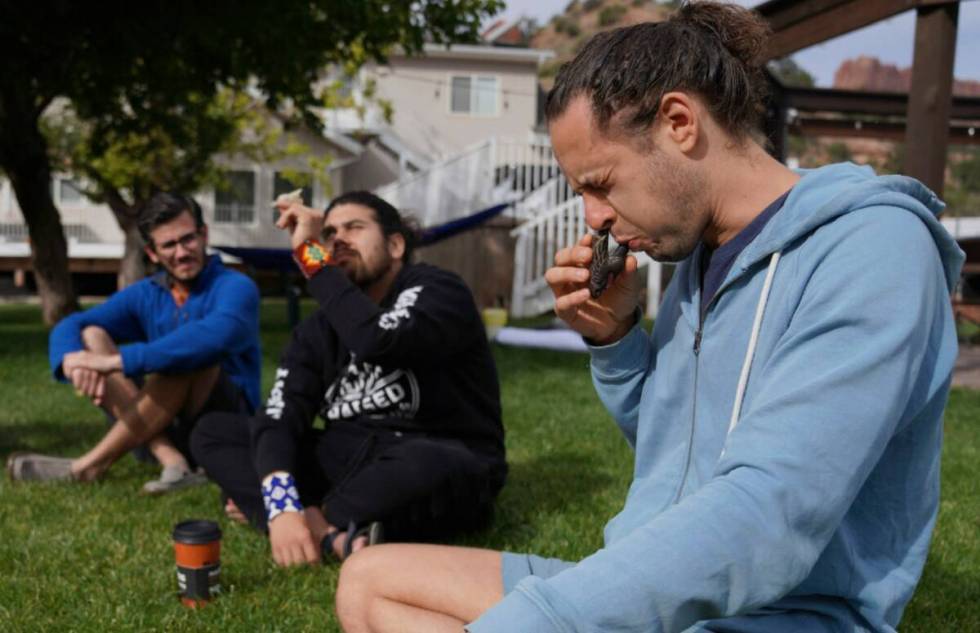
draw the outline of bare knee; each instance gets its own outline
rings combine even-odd
[[[101,327],[94,325],[89,325],[82,329],[81,333],[81,337],[83,344],[87,350],[106,353],[114,351],[116,348],[115,344],[110,335]]]
[[[357,551],[345,560],[341,568],[335,598],[336,612],[345,633],[370,633],[369,620],[371,602],[381,596],[378,574],[383,571],[386,546],[377,545]]]

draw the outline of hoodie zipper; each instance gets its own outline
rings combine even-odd
[[[688,449],[680,483],[674,502],[675,504],[679,502],[682,497],[691,463],[692,459],[694,438],[696,423],[698,380],[700,363],[699,358],[704,325],[703,320],[699,318],[699,325],[694,337],[693,351],[695,363],[693,390],[692,415],[688,443]]]
[[[694,356],[695,364],[693,387],[692,412],[687,454],[680,484],[674,502],[679,502],[682,497],[693,456],[693,447],[696,425],[698,384],[700,361],[699,357],[703,338],[704,324],[709,308],[714,304],[718,297],[734,280],[730,280],[718,289],[703,312],[699,309],[699,319],[698,328],[695,333],[692,351]]]
[[[693,351],[695,363],[691,424],[687,455],[680,484],[674,501],[675,505],[680,500],[686,485],[686,480],[690,469],[693,452],[694,433],[696,424],[698,380],[700,363],[699,357],[703,338],[704,324],[709,310],[723,291],[749,268],[744,265],[739,274],[734,278],[730,279],[717,290],[704,310],[702,315],[699,309],[699,324],[694,336]]]

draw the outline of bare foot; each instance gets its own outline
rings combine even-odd
[[[243,525],[248,525],[248,519],[242,512],[231,498],[228,498],[225,505],[224,509],[227,517],[232,520]]]

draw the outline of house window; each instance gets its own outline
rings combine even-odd
[[[450,108],[452,113],[467,114],[481,116],[493,116],[498,113],[499,91],[499,82],[496,76],[473,75],[471,76],[452,76],[450,80],[451,84]]]
[[[255,174],[251,171],[231,171],[225,173],[226,186],[217,188],[215,192],[215,223],[248,224],[255,222]]]
[[[273,200],[275,200],[279,195],[292,192],[300,188],[300,185],[295,184],[290,180],[281,172],[275,172],[273,187]],[[301,194],[304,206],[312,207],[313,192],[311,184],[303,186]],[[273,208],[273,222],[278,221],[280,210]],[[302,174],[303,180],[308,181],[312,180],[310,174]]]
[[[58,204],[63,205],[81,205],[86,203],[86,198],[82,192],[80,185],[75,179],[69,178],[57,178],[53,184],[55,191],[55,198]]]

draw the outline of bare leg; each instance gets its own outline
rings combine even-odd
[[[101,406],[118,420],[121,418],[124,409],[135,401],[139,393],[138,387],[120,371],[106,377],[106,393]],[[149,440],[146,445],[162,467],[173,465],[186,464],[186,460],[165,434],[160,433]],[[82,340],[86,348],[91,351],[104,354],[114,354],[119,352],[113,340],[105,330],[96,326],[88,326],[82,330]]]
[[[337,614],[346,633],[438,633],[442,631],[460,633],[465,624],[474,620],[503,597],[500,553],[489,550],[433,545],[387,544],[366,548],[352,555],[343,565],[336,595]]]
[[[176,376],[150,375],[134,401],[121,408],[116,422],[98,444],[72,463],[71,471],[77,479],[88,480],[98,478],[116,461],[128,451],[160,434],[179,412],[191,414],[200,410],[214,385],[219,371],[217,366],[203,370]]]

